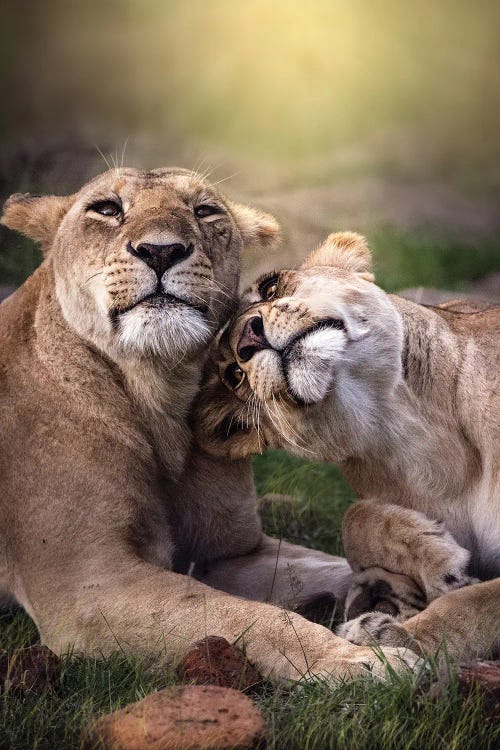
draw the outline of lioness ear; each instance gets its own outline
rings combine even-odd
[[[234,219],[241,233],[244,245],[263,248],[272,246],[280,240],[281,232],[279,224],[273,216],[262,211],[229,201],[229,206]]]
[[[321,245],[308,256],[302,266],[303,269],[319,266],[331,266],[341,268],[347,271],[360,274],[364,278],[370,281],[375,280],[371,268],[371,254],[366,240],[362,235],[352,232],[340,232],[329,235],[325,242]]]
[[[49,245],[53,239],[60,223],[73,202],[72,196],[39,196],[28,194],[15,193],[4,204],[3,212],[0,222],[6,226],[23,234],[35,241],[41,243],[45,246]]]
[[[255,428],[249,423],[247,406],[229,391],[220,381],[215,373],[201,390],[193,417],[193,427],[197,441],[201,448],[211,455],[233,459],[238,459],[262,452],[265,448],[262,437],[260,443]]]

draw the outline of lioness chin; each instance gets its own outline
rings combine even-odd
[[[117,648],[170,661],[179,658],[190,642],[214,633],[246,645],[248,656],[264,673],[277,680],[364,673],[369,665],[383,673],[383,667],[369,648],[356,647],[320,626],[263,601],[294,607],[325,593],[343,598],[352,572],[344,560],[269,539],[261,533],[249,460],[232,462],[212,458],[195,446],[188,418],[197,395],[208,344],[236,304],[240,252],[244,245],[266,246],[276,239],[279,227],[272,217],[228,201],[210,184],[189,171],[117,169],[100,176],[69,197],[14,195],[5,204],[2,223],[42,243],[45,258],[39,269],[0,308],[0,592],[21,604],[37,623],[43,642],[54,650],[104,654]],[[291,596],[286,571],[292,560],[303,587],[298,599]],[[388,650],[387,655],[395,666],[401,665],[400,651]],[[406,661],[414,664],[415,656],[407,651]]]
[[[207,382],[199,406],[199,441],[215,455],[240,458],[275,446],[306,458],[338,463],[362,499],[347,512],[343,527],[344,546],[355,575],[346,600],[347,623],[337,631],[357,643],[413,644],[416,649],[435,649],[445,636],[452,655],[493,652],[499,646],[500,568],[500,308],[462,314],[458,304],[429,309],[385,293],[373,283],[370,252],[363,237],[349,232],[332,235],[295,270],[275,271],[259,279],[244,295],[238,313],[220,338],[216,371]],[[487,582],[474,584],[475,576]]]

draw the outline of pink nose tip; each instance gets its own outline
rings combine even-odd
[[[255,353],[257,351],[271,347],[265,336],[263,321],[261,316],[254,316],[246,321],[237,348],[238,355],[241,361],[245,362],[250,360]]]

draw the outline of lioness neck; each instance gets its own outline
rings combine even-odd
[[[70,391],[69,398],[81,406],[88,397],[93,404],[95,392],[106,392],[103,401],[114,415],[139,429],[148,441],[162,470],[173,480],[180,475],[189,451],[192,437],[188,422],[189,409],[199,386],[202,364],[202,357],[186,359],[173,367],[159,357],[137,356],[104,351],[88,342],[72,329],[66,321],[58,303],[50,264],[44,263],[27,284],[39,286],[39,300],[34,323],[36,334],[35,346],[39,359],[49,366],[51,379],[56,380],[62,398]],[[54,336],[54,326],[58,329]]]
[[[400,381],[388,399],[379,405],[379,419],[377,427],[380,436],[364,454],[353,456],[343,463],[343,469],[356,490],[363,496],[379,497],[418,509],[431,515],[449,512],[451,505],[468,495],[480,480],[482,453],[477,437],[480,433],[480,425],[472,425],[470,410],[472,384],[463,382],[471,368],[480,365],[480,353],[472,337],[465,330],[459,333],[438,313],[394,296],[393,302],[402,319],[404,334]]]
[[[182,362],[175,368],[170,369],[160,358],[127,359],[120,363],[124,378],[125,387],[131,399],[135,403],[151,433],[153,443],[160,462],[171,478],[178,478],[184,466],[191,445],[192,437],[188,422],[189,411],[194,398],[198,390],[201,376],[201,357],[187,362]]]

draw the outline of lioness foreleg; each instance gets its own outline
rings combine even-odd
[[[347,600],[354,616],[364,611],[377,609],[377,585],[382,599],[390,594],[396,603],[396,609],[380,607],[382,611],[405,620],[425,607],[427,603],[449,591],[470,584],[472,580],[465,571],[471,554],[459,545],[442,525],[421,513],[394,505],[371,500],[355,503],[347,512],[343,521],[343,540],[347,558],[355,575]],[[364,599],[366,605],[359,610]],[[354,594],[357,590],[357,607]]]
[[[37,606],[35,614],[43,642],[58,653],[73,647],[76,652],[101,655],[120,649],[126,652],[158,657],[158,664],[176,662],[191,642],[213,633],[244,647],[250,661],[255,664],[262,674],[276,681],[307,679],[320,676],[328,679],[361,675],[369,671],[384,676],[384,665],[370,648],[358,647],[334,635],[331,631],[296,614],[265,603],[252,602],[217,591],[187,576],[176,574],[135,559],[127,559],[92,579],[92,588],[85,582],[90,577],[82,575],[78,582],[61,581],[56,591],[51,592],[51,605]],[[412,651],[389,649],[385,655],[391,665],[398,669],[418,662]]]

